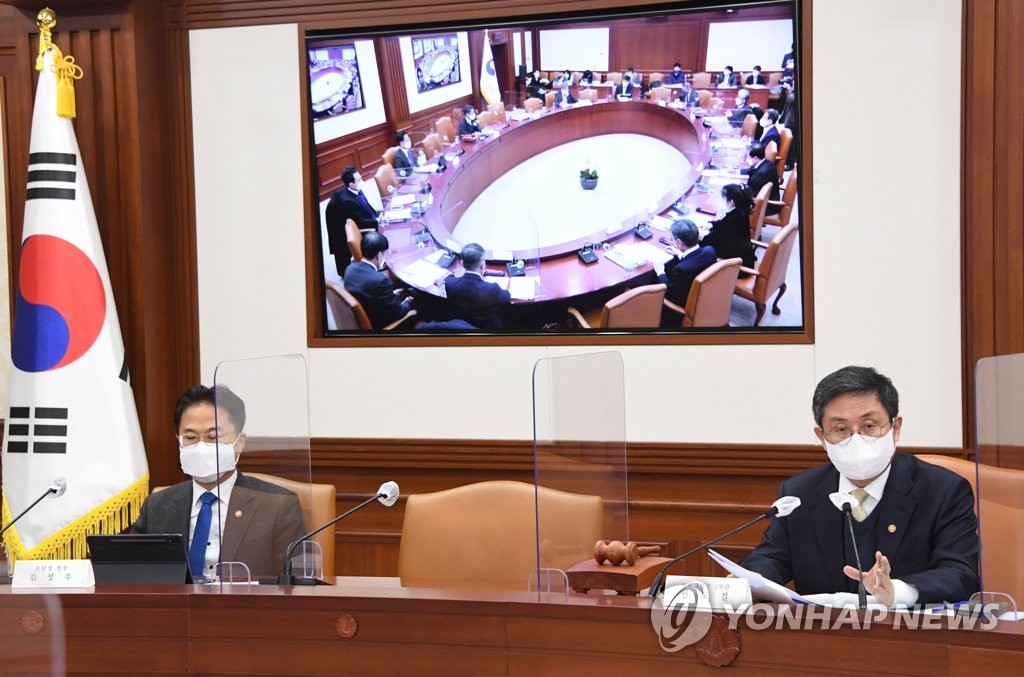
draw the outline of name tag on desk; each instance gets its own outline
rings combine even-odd
[[[12,589],[75,588],[87,588],[96,585],[91,560],[20,560],[16,562],[12,582]]]
[[[712,610],[726,610],[726,605],[732,609],[753,603],[749,584],[746,580],[739,578],[687,576],[671,576],[666,577],[666,587],[663,598],[665,607],[698,604],[698,598],[706,600]]]

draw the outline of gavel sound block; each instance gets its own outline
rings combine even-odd
[[[640,546],[634,542],[623,543],[619,541],[598,541],[595,545],[593,559],[589,559],[570,568],[567,573],[570,585],[574,591],[585,593],[591,589],[609,589],[621,594],[636,595],[651,584],[660,569],[670,559],[658,556],[661,550],[660,546]]]

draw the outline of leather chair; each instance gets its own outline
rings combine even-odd
[[[531,113],[539,111],[543,107],[543,103],[541,99],[533,97],[524,100],[524,109],[527,113]]]
[[[452,118],[448,116],[444,116],[435,121],[435,130],[440,136],[445,145],[452,143],[457,140],[456,127],[452,120]]]
[[[694,280],[689,291],[685,308],[679,306],[666,298],[663,305],[682,316],[681,327],[728,327],[731,313],[731,306],[735,288],[742,262],[741,258],[733,258],[718,261],[700,273]]]
[[[554,107],[555,99],[555,91],[547,91],[544,96],[544,104],[546,108],[551,109]]]
[[[758,127],[758,118],[753,114],[747,114],[744,119],[741,126],[741,136],[753,139]]]
[[[487,111],[493,113],[498,116],[499,121],[503,123],[507,122],[506,109],[504,103],[499,101],[488,105],[487,107]]]
[[[497,114],[485,110],[478,115],[478,123],[482,129],[499,124],[500,120]]]
[[[918,460],[942,466],[967,479],[975,493],[976,505],[980,511],[979,520],[981,544],[981,572],[985,591],[1006,593],[1013,596],[1019,611],[1024,603],[1024,568],[1020,565],[1024,557],[1024,498],[1024,470],[1004,468],[983,464],[976,466],[973,461],[937,455],[917,455]],[[982,485],[979,493],[977,483],[979,477]]]
[[[587,100],[592,103],[596,103],[597,99],[597,94],[596,90],[592,89],[584,89],[578,92],[578,96],[579,100]]]
[[[571,74],[574,84],[578,85],[583,75],[583,71],[572,71]]]
[[[666,103],[672,100],[672,96],[673,90],[662,86],[650,90],[649,94],[652,101],[665,101]]]
[[[798,181],[797,183],[798,170],[795,165],[793,169],[790,173],[784,188],[781,201],[768,201],[770,205],[780,206],[780,211],[774,215],[766,215],[764,221],[764,225],[769,225],[783,227],[789,225],[794,207],[797,191]]]
[[[610,81],[616,86],[621,84],[623,75],[621,72],[609,72],[606,77],[606,81]]]
[[[656,88],[661,85],[654,83],[663,83],[664,77],[662,73],[658,72],[652,72],[647,76],[647,80],[650,88]]]
[[[345,226],[346,240],[352,255],[352,262],[362,261],[361,242],[363,233],[372,229],[359,229],[355,221],[351,219],[346,219]]]
[[[719,97],[714,97],[714,96],[710,99],[708,109],[713,112],[717,112],[721,110],[723,105],[723,100]]]
[[[344,286],[329,280],[325,280],[327,303],[329,309],[334,319],[337,330],[342,331],[353,331],[358,330],[369,331],[373,329],[369,319],[358,300],[345,290]],[[393,330],[418,315],[416,310],[409,310],[404,316],[383,327],[384,332]]]
[[[451,119],[457,128],[465,114],[462,106],[456,106],[458,107],[453,107],[450,115]]]
[[[776,87],[780,85],[782,76],[782,72],[774,72],[769,74],[768,79],[768,87]]]
[[[375,172],[374,178],[379,193],[382,199],[386,198],[402,185],[392,165],[388,164],[381,164]]]
[[[697,94],[698,94],[698,107],[705,109],[710,109],[712,100],[714,98],[711,92],[707,90],[699,90]]]
[[[443,151],[444,145],[439,134],[435,133],[431,133],[424,138],[423,143],[424,153],[428,161],[432,161],[437,155]]]
[[[711,74],[707,72],[699,72],[693,74],[691,82],[694,88],[705,88],[711,86]]]
[[[778,293],[772,307],[772,314],[777,315],[781,314],[778,304],[787,287],[786,276],[790,257],[796,240],[797,224],[792,224],[782,229],[767,245],[759,241],[751,241],[755,246],[767,249],[756,269],[742,267],[741,272],[750,273],[750,277],[739,279],[735,286],[735,294],[754,303],[756,310],[756,318],[753,326],[758,326],[763,318],[769,297],[778,289]]]
[[[307,483],[295,481],[280,477],[259,473],[245,473],[249,476],[260,479],[292,491],[297,494],[303,514],[303,523],[307,533],[325,524],[336,516],[336,490],[333,484]],[[335,545],[336,541],[334,529],[326,529],[312,538],[321,546],[323,558],[323,575],[335,575]]]
[[[603,306],[585,314],[572,307],[568,309],[569,316],[583,328],[647,328],[658,327],[660,323],[661,310],[667,285],[658,283],[631,289],[608,301]]]
[[[770,182],[763,185],[755,197],[753,206],[750,212],[749,218],[750,228],[750,239],[758,242],[761,238],[761,233],[765,220],[772,184]]]
[[[488,481],[427,494],[410,494],[406,504],[399,551],[398,572],[403,586],[417,586],[527,590],[529,577],[537,570],[537,535],[538,501],[541,537],[552,556],[544,558],[543,566],[565,569],[592,556],[594,543],[603,536],[603,503],[600,496],[574,494],[514,481]]]
[[[382,155],[382,160],[384,163],[393,167],[395,162],[395,157],[398,150],[397,146],[388,148]]]
[[[775,163],[777,172],[780,177],[784,175],[786,161],[793,138],[793,132],[788,128],[784,127],[780,129],[780,137],[777,150],[773,157],[768,157],[769,152],[766,152],[766,158]]]

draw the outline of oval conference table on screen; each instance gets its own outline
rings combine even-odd
[[[417,176],[430,184],[432,201],[419,220],[383,223],[380,229],[389,237],[392,273],[402,282],[431,295],[443,296],[442,284],[423,277],[423,261],[444,247],[457,252],[464,245],[476,240],[485,247],[488,271],[505,272],[507,258],[526,261],[526,276],[540,277],[537,292],[532,298],[514,297],[514,303],[533,303],[568,299],[631,282],[650,274],[652,266],[649,262],[628,270],[609,259],[607,250],[598,252],[598,261],[586,265],[576,253],[587,244],[624,245],[643,242],[633,232],[635,225],[668,208],[691,189],[712,154],[701,118],[691,118],[691,111],[637,100],[602,102],[543,113],[536,118],[510,123],[493,138],[457,142],[444,153],[457,161],[448,160],[447,172]],[[490,249],[486,238],[460,238],[460,220],[482,194],[511,171],[543,153],[581,140],[626,134],[643,136],[671,147],[684,161],[676,181],[646,193],[639,202],[634,196],[649,176],[657,176],[659,166],[627,166],[631,180],[624,186],[607,185],[609,176],[621,175],[618,157],[603,157],[605,167],[600,169],[604,199],[613,194],[617,209],[610,223],[607,217],[589,227],[576,222],[566,239],[544,237],[545,222],[527,218],[522,224],[523,242],[507,249]],[[586,220],[597,215],[592,205],[597,191],[586,191],[578,184],[579,167],[573,166],[574,189],[550,194],[543,184],[530,191],[570,214],[582,214]],[[473,221],[490,218],[478,210],[472,214]],[[457,262],[449,270],[454,273],[461,272]],[[651,244],[659,247],[657,230]],[[413,189],[414,181],[399,193]]]

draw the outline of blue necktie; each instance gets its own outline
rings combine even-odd
[[[192,541],[189,548],[188,558],[191,571],[194,576],[204,575],[205,554],[209,539],[212,517],[212,503],[218,499],[214,493],[207,491],[199,497],[202,503],[197,519]]]

